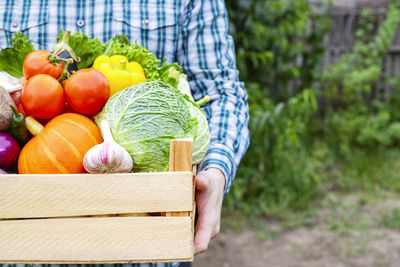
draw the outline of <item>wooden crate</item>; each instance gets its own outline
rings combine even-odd
[[[194,208],[194,176],[196,170],[192,170],[191,160],[192,140],[173,140],[171,143],[170,172],[156,173],[140,173],[96,175],[88,174],[66,175],[0,175],[0,263],[121,263],[177,261],[192,261],[194,252],[193,242]]]

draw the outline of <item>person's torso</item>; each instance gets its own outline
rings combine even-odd
[[[179,27],[181,18],[182,0],[51,0],[28,0],[24,1],[12,0],[0,1],[0,48],[8,47],[14,32],[20,31],[29,37],[36,49],[51,50],[61,29],[73,32],[79,31],[105,42],[114,35],[121,34],[127,35],[132,43],[136,40],[142,45],[148,48],[160,59],[165,59],[169,62],[176,61],[175,57],[178,44]]]

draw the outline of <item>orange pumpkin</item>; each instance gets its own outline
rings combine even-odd
[[[18,170],[20,174],[60,174],[83,173],[85,172],[83,165],[83,158],[85,154],[89,149],[103,141],[99,128],[89,119],[83,115],[72,113],[65,113],[54,118],[48,122],[41,132],[27,143],[22,150],[18,162]]]

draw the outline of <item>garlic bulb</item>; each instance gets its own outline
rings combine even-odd
[[[22,89],[22,85],[19,79],[12,76],[6,72],[0,72],[0,87],[1,87],[8,91],[8,93],[12,93],[14,92]]]
[[[132,159],[129,153],[121,146],[114,141],[107,121],[104,118],[101,122],[100,126],[104,141],[104,142],[93,147],[85,154],[83,161],[84,168],[90,173],[94,174],[103,173],[113,173],[130,172],[133,167]]]

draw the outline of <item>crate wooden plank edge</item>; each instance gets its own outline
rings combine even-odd
[[[122,264],[147,263],[150,261],[78,261],[80,262],[74,261],[56,261],[52,262],[44,261],[29,261],[25,262],[15,261],[11,261],[9,262],[1,262],[4,264]],[[187,258],[169,259],[153,261],[149,262],[151,263],[174,262],[193,262],[195,258],[191,257],[193,258]]]
[[[193,257],[193,236],[191,227],[192,221],[190,217],[104,217],[100,218],[50,219],[7,221],[0,221],[0,263],[77,263],[82,262],[86,263],[137,262],[190,261]]]
[[[192,189],[193,185],[191,172],[166,172],[164,173],[140,173],[109,175],[84,174],[80,175],[0,175],[0,219],[11,218],[24,218],[70,216],[79,216],[109,214],[178,211],[192,211]]]

